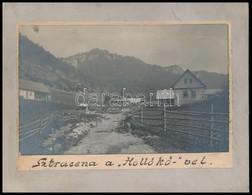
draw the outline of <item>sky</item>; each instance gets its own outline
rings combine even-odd
[[[127,56],[132,56],[140,59],[147,63],[163,66],[178,65],[185,69],[189,69],[193,71],[205,70],[211,72],[215,72],[228,74],[228,27],[224,24],[170,24],[168,25],[160,25],[134,26],[130,25],[116,26],[95,26],[67,25],[47,26],[43,25],[37,26],[20,26],[20,33],[27,36],[32,41],[38,44],[57,57],[68,57],[80,53],[87,52],[95,48],[105,49],[112,53]]]

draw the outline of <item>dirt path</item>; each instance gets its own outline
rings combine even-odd
[[[106,114],[107,119],[103,119],[97,126],[92,128],[89,134],[80,141],[78,145],[69,149],[69,150],[64,153],[67,154],[120,154],[118,153],[124,154],[128,153],[132,154],[137,153],[155,153],[155,150],[150,146],[144,144],[143,140],[134,136],[130,134],[123,134],[115,132],[115,129],[119,121],[123,119],[122,113],[119,114]]]

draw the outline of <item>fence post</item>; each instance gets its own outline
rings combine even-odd
[[[166,105],[164,104],[163,114],[164,113],[163,115],[164,119],[164,131],[166,131]]]
[[[213,112],[214,110],[213,104],[211,104],[211,117],[210,121],[211,119],[210,126],[210,130],[211,128],[210,135],[210,147],[211,147],[215,146],[213,144],[213,129],[212,131],[214,124],[213,122],[212,122],[214,118]]]
[[[143,105],[141,108],[141,112],[140,123],[141,121],[140,125],[142,128],[143,124]]]

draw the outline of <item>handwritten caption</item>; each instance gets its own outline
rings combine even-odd
[[[168,157],[161,157],[163,156],[158,157],[146,158],[138,158],[127,156],[125,159],[118,163],[117,161],[117,163],[111,160],[108,160],[101,163],[102,162],[96,161],[60,161],[56,160],[53,158],[41,158],[32,165],[32,169],[35,169],[40,167],[49,168],[71,168],[84,167],[82,168],[89,167],[97,167],[101,166],[106,168],[107,167],[121,168],[143,167],[171,167],[176,165],[193,167],[194,166],[202,166],[202,167],[211,165],[214,163],[208,161],[206,156],[203,156],[199,158],[190,158],[181,156],[175,157],[171,156],[167,158]]]

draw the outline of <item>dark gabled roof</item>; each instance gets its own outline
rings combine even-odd
[[[21,89],[34,91],[46,93],[51,93],[51,92],[44,84],[35,82],[33,81],[21,79],[19,81],[19,88]]]
[[[192,75],[193,75],[193,77],[197,80],[206,88],[206,86],[196,75],[195,77],[195,73],[194,75],[188,68],[176,81],[172,86],[172,89],[180,79],[188,72]]]

